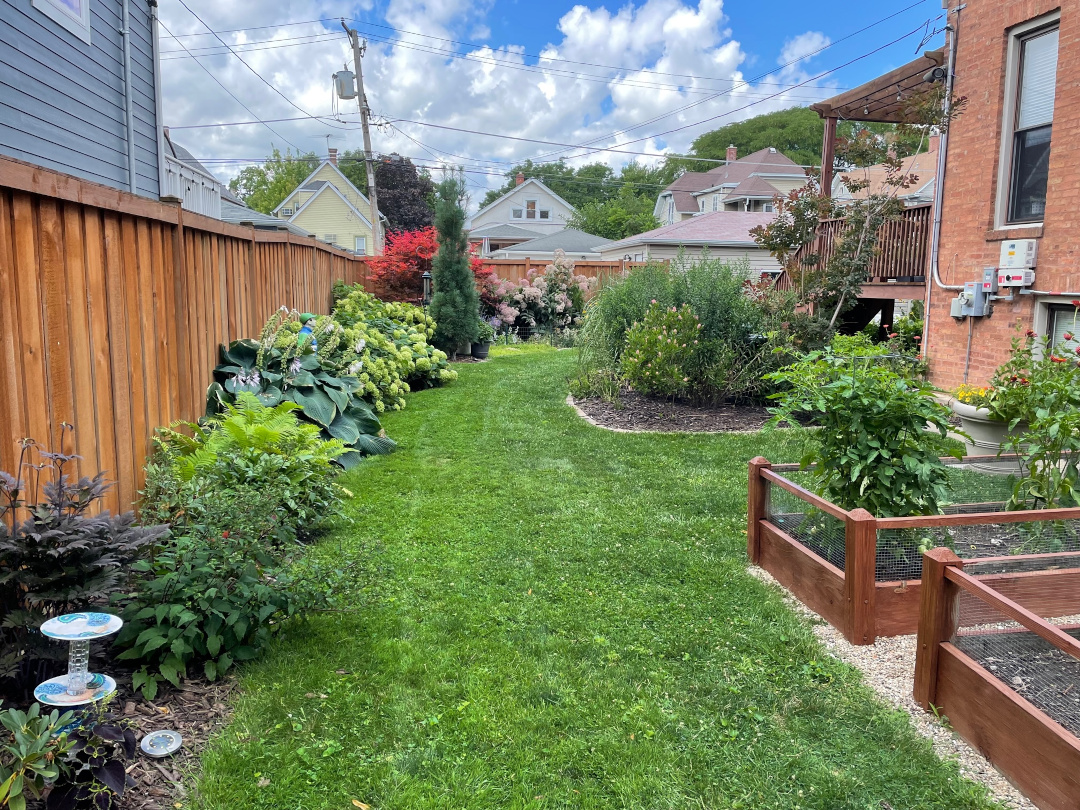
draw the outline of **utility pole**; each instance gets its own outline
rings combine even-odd
[[[366,43],[361,48],[357,31],[348,27],[343,18],[340,23],[349,37],[353,48],[363,139],[369,201],[371,205],[373,223],[373,250],[375,255],[379,255],[381,251],[380,229],[381,225],[378,208],[373,157],[369,127],[369,119],[370,111],[363,83],[362,68],[362,58]]]

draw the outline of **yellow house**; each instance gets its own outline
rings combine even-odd
[[[336,149],[331,149],[329,159],[321,163],[272,213],[314,234],[316,238],[361,255],[374,255],[373,223],[376,219],[372,214],[369,199],[348,180],[337,167]],[[380,238],[383,233],[380,222]]]

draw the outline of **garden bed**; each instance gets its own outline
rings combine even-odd
[[[982,576],[983,562],[960,559],[948,549],[936,549],[926,554],[913,695],[922,708],[946,715],[956,732],[977,748],[1043,810],[1075,809],[1080,786],[1080,630],[1075,625],[1080,609],[1080,571],[1073,568],[1067,581],[1061,581],[1062,566],[1056,555],[1046,555],[1044,571],[1025,571],[1030,576],[1046,575],[1035,600],[1022,593],[1009,594],[997,585],[1000,574]]]
[[[953,504],[941,515],[880,519],[863,510],[846,511],[802,487],[807,475],[795,465],[772,466],[762,458],[750,463],[748,549],[752,560],[770,572],[801,600],[839,628],[852,643],[872,643],[876,637],[915,633],[917,626],[923,549],[949,546],[967,558],[998,559],[1009,563],[1022,557],[1051,553],[1080,551],[1080,508],[1003,512],[1003,500],[1011,486],[1008,477],[987,472],[995,465],[1010,466],[1013,460],[971,456],[953,472]],[[1008,594],[1037,600],[1047,580],[1010,567],[998,575],[997,584]],[[1045,574],[1059,579],[1080,571],[1080,556],[1061,570]]]
[[[619,394],[617,401],[611,402],[599,397],[577,399],[573,402],[593,423],[601,427],[623,431],[678,432],[751,432],[760,430],[771,416],[765,407],[752,405],[697,406],[687,402],[645,396],[625,387]]]

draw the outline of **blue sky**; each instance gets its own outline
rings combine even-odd
[[[160,14],[172,37],[163,39],[165,116],[179,140],[225,178],[277,147],[325,153],[328,143],[340,149],[360,146],[355,104],[331,102],[330,75],[352,56],[340,27],[324,20],[346,15],[369,40],[364,69],[372,109],[381,125],[375,134],[375,149],[402,153],[430,166],[464,164],[477,191],[500,183],[507,166],[523,159],[603,160],[616,168],[629,160],[655,161],[670,152],[686,152],[695,136],[730,121],[831,96],[841,87],[852,87],[915,57],[924,24],[941,16],[940,0],[915,0],[806,2],[793,0],[646,0],[559,2],[548,0],[297,0],[287,4],[248,0],[185,0],[186,4],[164,3]],[[919,32],[822,79],[817,75],[863,55],[918,28]],[[206,33],[205,24],[216,31],[248,65]],[[847,40],[838,40],[895,12],[895,17]],[[552,144],[586,145],[603,149],[581,150]],[[257,119],[273,123],[219,126]],[[940,46],[940,33],[924,47]],[[337,121],[320,118],[340,111]]]

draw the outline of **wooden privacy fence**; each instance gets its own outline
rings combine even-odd
[[[319,313],[329,312],[333,281],[370,285],[365,261],[312,239],[227,224],[164,204],[13,160],[0,157],[0,470],[14,471],[18,439],[30,436],[47,445],[55,440],[64,422],[74,425],[74,449],[82,458],[79,473],[93,474],[102,469],[117,483],[105,504],[111,509],[128,508],[136,499],[153,430],[176,420],[200,417],[219,343],[257,335],[266,319],[280,306]]]
[[[1076,624],[1051,624],[1046,617],[1074,618],[1080,611],[1080,562],[1075,554],[1044,554],[1043,569],[1026,572],[1029,577],[1042,583],[1037,600],[1004,593],[993,576],[971,575],[972,563],[985,568],[986,560],[962,560],[949,549],[937,548],[925,554],[913,695],[922,708],[945,714],[953,728],[991,762],[1043,810],[1074,810],[1080,806],[1080,715],[1070,694],[1080,689],[1080,630]]]
[[[515,259],[483,259],[485,267],[490,267],[500,279],[519,282],[526,278],[530,269],[542,273],[551,262],[550,260],[536,260],[528,258],[520,261]],[[646,262],[621,261],[574,261],[574,273],[591,279],[604,279],[621,274],[632,268],[646,266]],[[658,263],[667,264],[667,260]]]
[[[929,238],[932,221],[932,205],[907,207],[897,219],[884,224],[878,230],[876,252],[869,269],[868,280],[880,282],[899,280],[910,282],[924,279],[928,260]],[[796,254],[796,261],[800,264],[805,257],[816,254],[819,260],[819,266],[826,266],[831,259],[846,223],[843,218],[821,220],[813,239],[801,247]]]

